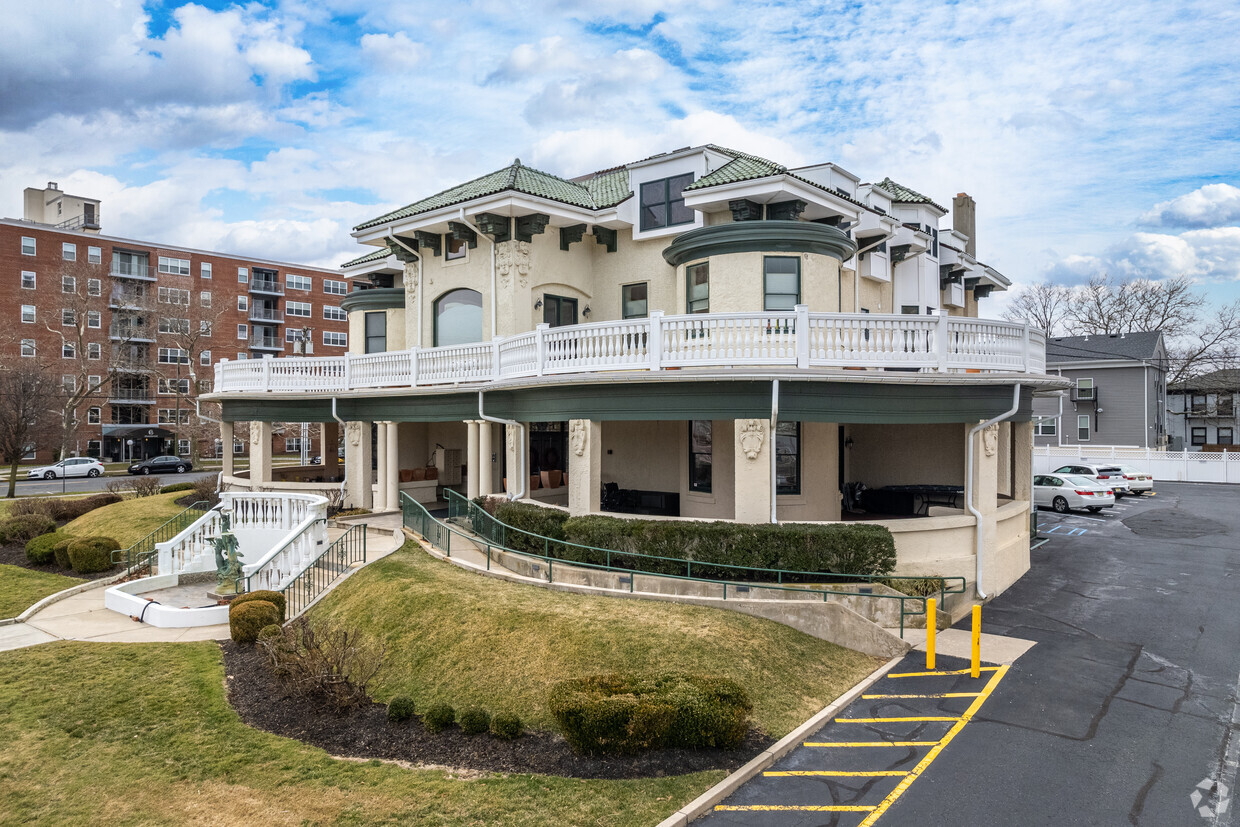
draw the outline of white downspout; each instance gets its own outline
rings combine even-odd
[[[486,238],[490,246],[490,277],[491,311],[490,340],[497,339],[497,305],[496,282],[496,244],[494,240],[480,231],[481,230],[466,218],[464,206],[459,211],[459,220],[475,232],[477,236]]]
[[[347,423],[337,415],[337,396],[331,397],[331,414],[333,418],[340,426],[342,435],[347,429]],[[342,478],[340,486],[341,498],[341,507],[343,508],[345,502],[346,492],[346,487],[348,476],[348,459],[346,458],[342,474]],[[323,446],[323,455],[326,456],[326,446]],[[346,445],[348,441],[346,437]]]
[[[894,237],[895,232],[889,232],[877,240],[856,251],[855,256],[857,260],[857,268],[854,272],[854,296],[853,313],[860,313],[860,292],[859,288],[861,276],[860,273],[860,258],[861,254],[872,249]]]
[[[478,407],[479,417],[485,421],[493,423],[516,427],[518,429],[517,460],[519,467],[515,469],[509,469],[508,478],[514,477],[514,470],[517,481],[508,495],[510,501],[522,499],[525,495],[526,478],[524,456],[527,440],[523,424],[514,420],[507,420],[487,415],[484,411],[484,393],[480,390],[478,394]]]
[[[770,521],[773,525],[778,523],[777,510],[777,471],[776,434],[779,411],[779,379],[773,379],[772,385],[770,431],[769,440],[770,468]]]
[[[976,525],[975,550],[976,563],[975,578],[975,589],[979,600],[986,600],[989,596],[982,590],[984,526],[983,516],[973,503],[973,468],[974,444],[976,435],[984,429],[1013,415],[1019,410],[1021,383],[1015,383],[1013,391],[1013,406],[1002,414],[980,423],[972,428],[969,432],[966,445],[966,481],[965,502],[967,510],[974,516]]]

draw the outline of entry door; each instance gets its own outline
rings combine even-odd
[[[544,297],[544,323],[554,327],[578,324],[578,299],[555,296],[546,293]]]

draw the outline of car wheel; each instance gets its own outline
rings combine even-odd
[[[1053,501],[1053,508],[1058,513],[1067,513],[1069,510],[1069,506],[1067,500],[1061,496],[1057,496]]]
[[[175,469],[176,473],[184,473],[188,468],[184,465],[177,465]]]
[[[1088,511],[1095,514],[1100,512],[1101,511],[1101,507],[1100,507],[1094,506],[1096,507],[1088,507]]]
[[[48,480],[55,479],[57,476],[54,471],[49,470],[43,474],[43,478]]]
[[[97,469],[89,469],[87,476],[93,478],[100,476],[100,471]]]
[[[145,467],[141,469],[141,473],[144,475],[148,475],[152,472],[151,471],[149,467]]]

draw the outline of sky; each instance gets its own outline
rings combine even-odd
[[[99,198],[105,234],[332,267],[364,252],[348,234],[360,222],[513,161],[570,177],[685,146],[711,142],[758,154],[789,166],[832,161],[870,182],[890,177],[945,204],[960,191],[977,199],[978,256],[1019,284],[1047,280],[1076,284],[1095,274],[1160,278],[1187,273],[1220,301],[1240,296],[1240,7],[1232,0],[1088,0],[773,2],[586,0],[411,2],[407,0],[276,0],[243,4],[80,0],[6,0],[6,45],[0,52],[0,216],[21,217],[21,190],[54,181],[71,194]]]

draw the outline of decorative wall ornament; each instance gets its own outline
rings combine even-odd
[[[585,421],[581,420],[571,420],[569,424],[569,438],[572,451],[575,456],[580,457],[584,455],[587,427]]]
[[[415,306],[417,294],[417,266],[413,263],[407,263],[404,267],[404,272],[403,281],[406,300],[405,301],[406,308],[412,308]]]
[[[496,245],[496,270],[500,287],[505,289],[509,286],[510,280],[515,277],[521,287],[527,287],[530,264],[530,243],[523,241],[509,241]]]
[[[348,440],[348,444],[353,448],[357,448],[361,445],[362,431],[362,423],[355,421],[350,421],[346,423],[346,435]]]
[[[507,450],[514,453],[516,445],[516,438],[517,428],[513,426],[506,426],[506,440]]]
[[[765,439],[766,427],[762,421],[757,419],[742,420],[741,432],[739,440],[741,449],[749,460],[756,460],[761,451]]]
[[[252,446],[260,446],[262,441],[262,429],[260,425],[256,424],[250,427],[250,440]]]
[[[985,456],[990,457],[995,456],[998,447],[999,425],[996,423],[989,426],[982,431],[982,439]]]

